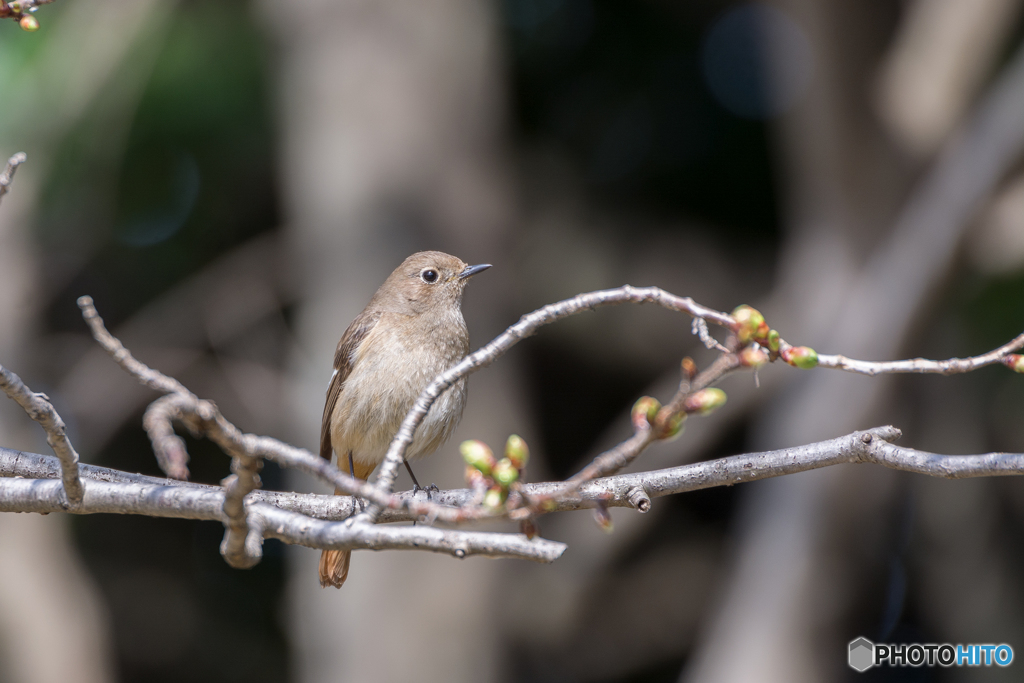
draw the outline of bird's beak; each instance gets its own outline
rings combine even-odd
[[[464,280],[491,267],[491,264],[480,264],[479,265],[467,266],[458,276],[459,280]]]

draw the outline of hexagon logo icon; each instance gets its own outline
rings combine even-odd
[[[874,658],[874,644],[862,636],[849,643],[848,662],[850,667],[859,672],[863,672],[872,667]]]

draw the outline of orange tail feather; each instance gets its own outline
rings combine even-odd
[[[322,550],[319,566],[319,578],[321,587],[333,586],[340,589],[348,577],[351,555],[351,550]],[[374,469],[376,465],[366,465],[354,462],[354,474],[356,478],[366,480]],[[339,490],[335,490],[336,495],[343,493]],[[347,466],[347,462],[343,462],[341,466]]]

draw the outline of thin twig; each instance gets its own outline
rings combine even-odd
[[[390,492],[415,431],[439,396],[457,381],[489,365],[520,341],[533,334],[541,327],[578,313],[604,306],[625,303],[655,303],[671,310],[685,313],[728,328],[732,330],[736,322],[727,314],[704,307],[688,297],[679,297],[656,287],[638,288],[627,285],[619,288],[586,293],[546,306],[526,315],[493,340],[433,380],[421,393],[414,405],[407,414],[390,445],[375,483],[382,493]],[[376,518],[380,511],[375,505],[367,514],[370,519]]]
[[[24,152],[20,152],[10,157],[2,173],[0,171],[0,200],[7,193],[12,182],[15,174],[18,167],[27,160],[27,156]]]
[[[66,504],[76,505],[82,501],[83,491],[78,471],[79,457],[66,434],[65,424],[45,395],[32,392],[16,374],[0,365],[0,388],[24,409],[27,414],[43,428],[48,443],[61,462],[63,489],[66,494]]]
[[[183,422],[193,433],[206,435],[235,457],[271,459],[283,466],[298,468],[333,485],[344,492],[370,500],[376,509],[407,510],[410,515],[454,523],[497,516],[502,514],[476,505],[455,510],[432,501],[419,501],[392,495],[389,489],[355,479],[316,455],[270,438],[242,433],[222,415],[213,403],[199,399],[177,381],[139,362],[106,330],[89,297],[81,297],[79,304],[95,338],[121,367],[151,388],[169,394],[151,405],[144,421],[164,470],[184,469],[187,453],[170,424],[171,419]],[[538,310],[526,316],[493,341],[435,380],[421,395],[416,405],[420,406],[428,394],[440,395],[450,384],[493,361],[521,339],[533,333],[539,326],[598,306],[626,302],[656,302],[671,309],[696,315],[731,329],[732,316],[697,305],[690,299],[671,295],[657,288],[624,288],[588,293]],[[639,430],[626,441],[598,456],[593,463],[571,479],[559,495],[570,496],[573,488],[586,481],[611,474],[634,461],[655,438],[649,430]],[[869,363],[844,359],[847,364],[856,363],[859,369],[876,365],[883,372],[898,372],[910,367],[919,372],[950,372],[952,368],[972,369],[996,362],[1024,343],[1024,335],[992,352],[966,360]],[[686,380],[667,406],[670,413],[677,414],[688,396],[714,383],[739,367],[735,352],[726,352],[691,382]],[[242,508],[235,502],[232,507],[239,536],[243,528]],[[819,356],[826,367],[841,367],[831,362],[834,356]],[[424,404],[420,420],[431,404]],[[236,537],[234,548],[244,547]],[[405,421],[416,412],[415,406]]]
[[[881,374],[909,373],[950,375],[974,371],[982,367],[999,363],[1008,355],[1024,347],[1024,332],[1022,334],[997,349],[982,355],[962,359],[956,358],[939,361],[918,358],[906,360],[885,362],[870,362],[851,359],[841,355],[818,355],[819,366],[833,368],[872,376]]]
[[[94,336],[120,366],[148,386],[165,394],[147,410],[145,424],[163,468],[168,472],[186,471],[187,454],[171,423],[180,422],[196,434],[208,436],[232,457],[232,474],[217,491],[221,505],[219,517],[226,529],[222,553],[232,566],[247,567],[260,561],[262,537],[282,533],[281,518],[255,506],[271,494],[260,492],[258,472],[264,458],[304,470],[372,503],[371,511],[350,518],[341,537],[349,544],[353,537],[376,538],[369,531],[385,509],[387,520],[424,516],[431,520],[458,522],[507,515],[514,519],[537,513],[537,502],[543,502],[543,510],[562,510],[587,505],[630,505],[641,510],[649,509],[651,496],[663,495],[657,483],[629,474],[623,490],[614,476],[598,480],[630,463],[653,441],[663,436],[659,418],[685,412],[688,398],[741,366],[735,335],[731,335],[720,356],[710,367],[692,379],[688,376],[653,425],[638,425],[634,436],[602,455],[569,481],[557,484],[517,486],[507,512],[485,509],[470,491],[441,492],[431,501],[419,501],[408,495],[392,495],[387,473],[388,459],[376,483],[360,482],[314,454],[267,437],[241,433],[212,403],[198,398],[177,381],[139,362],[106,330],[90,298],[81,297],[79,304]],[[624,288],[584,294],[528,314],[497,338],[433,381],[421,395],[390,446],[388,456],[403,455],[408,439],[436,398],[455,381],[494,361],[513,345],[543,325],[598,306],[627,302],[652,302],[708,320],[736,331],[734,318],[655,288]],[[937,362],[916,361],[885,365],[893,373],[905,365],[920,371],[947,371],[971,362],[977,367],[995,362],[1024,343],[1024,337],[978,359]],[[345,506],[347,512],[356,510],[355,501],[334,498],[332,503],[304,501],[297,493],[277,502],[295,504],[327,514],[326,508]],[[287,520],[289,528],[309,529],[310,516],[274,508],[296,516]],[[335,543],[338,537],[334,529],[317,529],[318,543]],[[774,476],[787,473],[769,468],[754,468],[748,477]],[[834,458],[808,461],[804,469],[848,461]],[[437,550],[443,546],[423,546]],[[336,547],[372,547],[347,545]]]
[[[248,451],[241,442],[244,435],[223,417],[212,402],[201,400],[177,380],[155,370],[138,360],[106,328],[90,296],[81,296],[77,302],[94,337],[119,365],[145,385],[167,395],[147,410],[144,422],[159,462],[169,477],[187,478],[187,452],[182,441],[174,435],[171,419],[181,419],[194,431],[206,433],[232,457],[232,475],[225,480],[224,515],[225,533],[220,552],[230,565],[245,569],[256,564],[262,555],[259,544],[253,542],[253,531],[245,504],[245,496],[260,486],[258,471],[263,467],[259,456]]]
[[[682,312],[735,331],[737,322],[728,314],[701,306],[688,297],[679,297],[656,287],[639,288],[626,285],[620,288],[583,294],[546,306],[526,315],[489,343],[434,379],[422,392],[403,420],[402,424],[391,443],[375,483],[380,493],[387,493],[392,490],[397,473],[415,431],[439,396],[457,381],[489,365],[520,341],[533,334],[541,327],[566,317],[601,306],[625,303],[656,303],[671,310]],[[995,363],[1013,351],[1024,346],[1024,333],[1004,346],[978,357],[940,361],[917,360],[879,363],[853,360],[838,356],[818,355],[820,366],[867,374],[910,372],[948,374],[967,371]],[[607,453],[610,462],[630,462],[651,442],[635,435]],[[373,520],[381,512],[380,506],[374,505],[366,512],[366,519]],[[722,345],[725,358],[739,350]],[[782,339],[781,349],[792,346]]]
[[[589,464],[566,482],[571,487],[597,478],[614,474],[630,464],[651,444],[657,440],[657,433],[648,425],[636,429],[633,436],[598,456]],[[721,354],[711,366],[697,375],[692,381],[684,380],[674,396],[663,409],[664,419],[675,417],[684,412],[685,400],[697,392],[716,383],[726,375],[739,367],[739,363],[734,353],[727,352]]]
[[[9,0],[0,0],[0,19],[5,18],[11,18],[17,20],[33,13],[37,7],[51,3],[55,0],[18,0],[16,5]]]
[[[161,468],[172,478],[186,480],[188,455],[183,442],[174,432],[173,422],[183,423],[195,436],[206,435],[232,457],[232,476],[224,481],[229,494],[225,497],[226,531],[222,550],[229,562],[236,566],[250,566],[257,558],[245,554],[253,545],[245,540],[251,537],[250,518],[246,513],[242,500],[259,486],[258,473],[262,459],[269,459],[282,466],[299,469],[321,479],[343,492],[361,497],[383,508],[408,511],[414,518],[425,517],[439,521],[455,522],[499,516],[501,512],[477,506],[470,508],[453,508],[428,500],[417,500],[381,491],[371,483],[356,479],[317,455],[269,437],[244,433],[224,417],[214,403],[197,397],[179,382],[138,360],[107,330],[90,297],[82,296],[78,303],[94,337],[119,366],[143,384],[165,394],[147,409],[143,421]]]
[[[175,433],[172,422],[185,419],[180,409],[181,398],[179,394],[168,394],[152,402],[144,413],[142,424],[149,437],[160,468],[168,477],[184,481],[190,477],[187,465],[189,457],[184,440]]]
[[[122,343],[107,330],[90,296],[82,296],[76,301],[89,328],[93,337],[119,366],[143,384],[162,394],[180,394],[195,397],[186,387],[177,380],[151,368],[139,361],[124,347]]]

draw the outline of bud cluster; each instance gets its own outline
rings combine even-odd
[[[685,412],[674,413],[669,407],[665,407],[655,398],[648,396],[644,396],[637,400],[631,411],[631,420],[635,429],[652,429],[656,438],[660,440],[673,440],[682,434],[687,416]]]
[[[635,429],[651,428],[658,440],[673,440],[682,434],[688,414],[707,415],[725,404],[727,397],[723,390],[716,388],[706,388],[687,396],[684,400],[681,410],[674,412],[670,406],[663,406],[656,398],[644,396],[637,400],[631,411],[631,419]]]
[[[15,0],[8,2],[4,0],[0,0],[0,18],[11,18],[17,20],[22,29],[30,32],[38,30],[39,24],[35,17],[31,13],[36,11],[35,3],[26,2],[22,0]]]
[[[731,315],[735,322],[734,330],[741,345],[746,345],[753,341],[766,345],[768,336],[771,331],[763,316],[759,311],[748,305],[742,305],[733,310]]]
[[[761,313],[748,305],[742,305],[733,310],[731,315],[734,321],[733,330],[739,343],[743,347],[738,354],[740,365],[756,370],[769,360],[781,357],[787,363],[800,369],[809,369],[818,366],[818,354],[809,347],[793,347],[786,345],[781,339],[778,331],[770,328]],[[760,348],[750,345],[757,344]],[[768,349],[767,355],[763,349]]]
[[[503,508],[513,485],[521,478],[529,458],[529,450],[525,440],[513,433],[506,442],[504,457],[499,460],[484,442],[477,440],[465,440],[460,446],[460,452],[467,465],[465,473],[467,483],[475,491],[481,494],[483,506],[493,511],[497,511]]]

